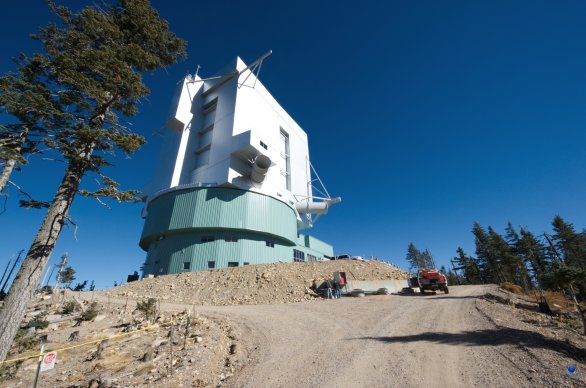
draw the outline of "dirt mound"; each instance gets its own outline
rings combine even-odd
[[[212,270],[168,275],[126,284],[104,292],[109,296],[136,299],[153,297],[159,300],[202,305],[225,305],[289,303],[315,299],[319,296],[313,291],[324,279],[331,278],[334,271],[345,271],[348,279],[363,280],[408,279],[408,273],[394,266],[376,261],[326,261],[324,262],[296,263],[278,263]]]

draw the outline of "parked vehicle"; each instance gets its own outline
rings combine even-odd
[[[333,260],[352,260],[365,261],[362,256],[354,256],[347,254],[343,254],[341,255],[335,256],[330,259]]]
[[[448,283],[445,275],[444,275],[436,269],[419,269],[417,276],[417,284],[422,295],[428,290],[432,291],[436,291],[440,290],[447,294],[449,293]]]

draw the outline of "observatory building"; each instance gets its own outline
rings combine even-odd
[[[267,53],[248,67],[239,57],[216,76],[204,79],[198,75],[186,77],[179,82],[164,129],[161,155],[152,181],[145,189],[144,226],[139,245],[148,253],[143,268],[143,276],[175,273],[276,262],[315,261],[334,255],[332,246],[299,231],[308,228],[339,199],[330,197],[310,162],[307,135],[271,95],[257,78]]]

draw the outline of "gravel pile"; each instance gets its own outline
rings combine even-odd
[[[134,299],[155,298],[159,300],[200,305],[229,305],[291,303],[320,298],[314,291],[326,278],[331,279],[334,271],[345,271],[348,279],[363,280],[408,279],[408,273],[396,267],[379,261],[326,261],[324,262],[296,263],[276,263],[264,265],[254,265],[236,268],[229,268],[169,275],[128,283],[104,292],[108,296]]]

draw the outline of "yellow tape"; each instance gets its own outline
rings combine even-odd
[[[44,355],[55,351],[59,352],[92,344],[98,343],[103,341],[125,336],[139,332],[147,330],[157,328],[153,326],[149,326],[144,328],[135,330],[125,333],[118,334],[113,336],[95,340],[59,349],[55,349],[38,354],[30,355],[3,361],[0,361],[0,365],[7,363],[15,362],[32,358],[44,356]],[[160,324],[160,326],[170,325],[177,321],[171,321]]]

